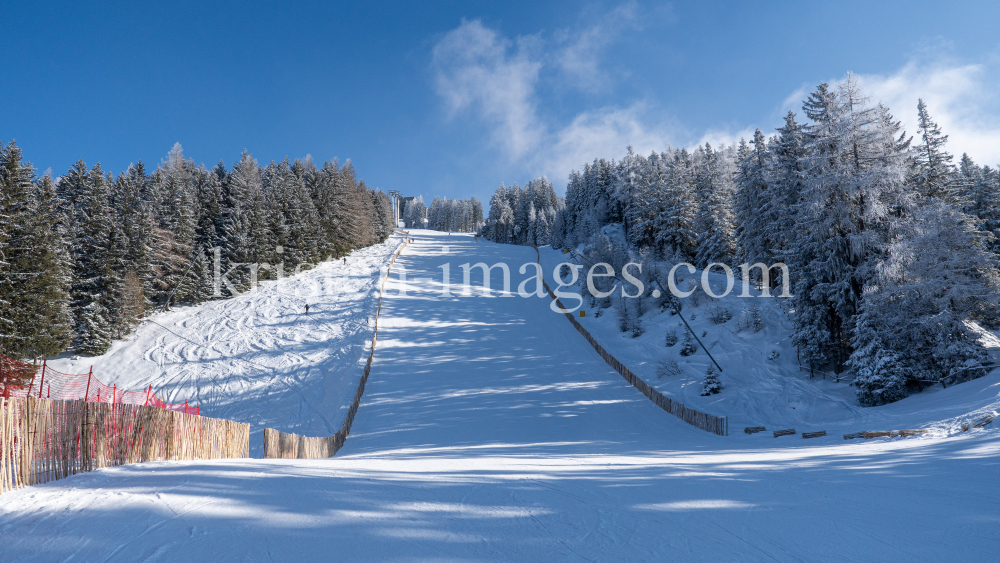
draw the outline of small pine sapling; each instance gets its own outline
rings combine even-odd
[[[756,333],[763,329],[764,325],[761,311],[757,304],[753,303],[749,311],[749,327]]]
[[[692,355],[696,352],[696,348],[693,340],[690,333],[686,332],[685,337],[680,350],[680,356],[688,356]]]
[[[678,340],[677,330],[672,328],[667,330],[665,338],[665,344],[667,347],[671,347],[677,344]]]
[[[642,304],[640,299],[634,299],[635,303],[627,309],[632,337],[636,338],[642,335],[644,332],[641,319],[642,313]]]
[[[630,320],[625,299],[624,298],[619,301],[619,305],[616,309],[618,323],[618,327],[621,332],[627,332],[630,328]]]
[[[732,314],[729,308],[715,305],[709,309],[709,318],[716,324],[723,324],[732,318]]]
[[[772,350],[767,359],[772,361],[776,360],[779,356],[779,354],[777,350]]]
[[[717,375],[713,366],[709,365],[706,371],[706,375],[703,384],[703,390],[701,394],[703,396],[708,396],[714,394],[718,394],[722,389],[721,383]]]

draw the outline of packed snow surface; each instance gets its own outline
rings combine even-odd
[[[91,366],[99,380],[123,389],[141,390],[150,385],[166,402],[200,404],[202,415],[252,423],[251,455],[261,456],[263,427],[310,435],[330,435],[340,429],[354,395],[367,358],[374,327],[380,277],[395,251],[404,243],[399,234],[380,244],[357,251],[344,259],[319,263],[315,268],[274,281],[264,281],[255,289],[237,297],[193,307],[181,307],[149,317],[127,341],[116,342],[108,353],[98,357],[64,357],[49,362],[50,367],[66,373],[87,373]]]
[[[395,274],[387,285],[374,366],[349,440],[333,460],[232,460],[222,462],[164,462],[111,468],[0,496],[0,561],[991,561],[1000,548],[1000,443],[995,424],[965,433],[935,426],[933,433],[906,439],[846,440],[740,434],[735,421],[807,422],[852,430],[898,429],[930,421],[936,407],[944,419],[997,408],[1000,380],[997,374],[860,414],[847,395],[830,392],[825,385],[844,386],[803,377],[799,373],[765,372],[752,352],[743,359],[735,349],[723,358],[722,380],[736,395],[720,402],[691,405],[719,415],[732,410],[733,436],[719,438],[679,421],[651,403],[603,362],[563,316],[549,310],[549,297],[443,297],[440,266],[450,264],[452,294],[462,279],[461,264],[507,262],[513,275],[512,290],[526,275],[518,274],[519,266],[535,260],[535,250],[480,242],[471,237],[419,231],[396,263],[405,268],[409,284],[405,297]],[[784,385],[806,397],[839,396],[839,403],[813,419],[787,415],[781,392],[768,390],[765,400],[750,407],[750,391],[729,376],[739,365],[757,370],[767,386]],[[288,427],[315,428],[313,420],[321,414],[334,420],[341,406],[320,396],[352,393],[356,381],[342,375],[307,377],[301,385],[302,401],[311,405],[286,416]],[[246,369],[215,384],[208,378],[186,384],[198,389],[206,406],[216,384],[238,390],[242,380],[267,380],[282,362],[279,344],[267,354],[267,368]],[[282,405],[248,383],[247,407],[233,390],[211,408],[248,413],[252,404],[262,416]],[[242,308],[218,306],[219,326],[254,318],[257,302],[278,299],[265,290],[245,297]],[[303,354],[294,343],[305,336],[289,336],[287,351],[307,374],[310,361],[321,362],[323,334],[301,346],[316,350],[316,358]],[[329,319],[331,349],[350,348],[350,333],[333,332],[335,319]],[[179,343],[148,336],[152,359]],[[344,318],[357,318],[369,297],[356,296],[353,306],[343,304]],[[258,339],[256,328],[242,328],[248,339]],[[202,361],[180,354],[170,362]],[[643,361],[654,361],[660,349],[652,349]],[[620,336],[595,330],[600,339]]]

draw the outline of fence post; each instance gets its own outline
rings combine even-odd
[[[112,399],[111,404],[114,405],[116,401],[116,397],[117,391],[116,384],[113,384],[113,388]]]
[[[34,379],[36,378],[38,372],[34,372],[32,376],[31,382],[29,384],[29,388],[27,394],[30,397],[31,393],[33,386]],[[44,358],[43,360],[42,373],[44,374],[46,364],[46,360]]]
[[[147,392],[147,396],[145,402],[144,401],[144,406],[148,406],[149,399],[151,392],[151,384],[150,384]]]
[[[41,398],[42,396],[42,392],[44,385],[44,379],[45,375],[44,370],[43,370],[40,382],[39,390],[39,394],[38,397]],[[30,392],[29,395],[30,397]]]
[[[92,368],[92,365],[88,373],[88,375],[87,384],[83,400],[87,403],[89,392],[89,388],[91,383],[93,366]]]

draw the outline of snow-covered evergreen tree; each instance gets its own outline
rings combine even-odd
[[[990,246],[996,254],[1000,254],[1000,172],[987,166],[981,167],[975,164],[967,154],[963,154],[959,168],[959,179],[956,183],[960,185],[962,190],[958,198],[964,204],[963,211],[977,218],[983,231],[990,232],[993,236]]]
[[[698,202],[696,192],[696,177],[694,159],[685,149],[673,152],[667,171],[666,185],[660,196],[659,212],[655,219],[656,239],[663,253],[685,259],[693,259],[697,250],[696,241],[698,235],[695,227],[698,211]]]
[[[707,369],[705,377],[703,381],[703,389],[701,393],[702,396],[708,396],[719,393],[722,389],[722,386],[713,366],[710,364]]]
[[[770,166],[770,154],[763,135],[760,131],[756,129],[752,145],[748,145],[741,140],[737,153],[737,161],[736,192],[733,203],[735,226],[734,232],[737,242],[737,262],[754,264],[760,262],[770,265],[776,261],[776,252],[780,247],[777,227],[782,223],[784,214],[777,203],[777,199],[770,188],[767,177]]]
[[[427,210],[424,202],[422,196],[417,196],[416,198],[407,202],[403,209],[402,216],[407,228],[423,228]]]
[[[0,350],[13,358],[34,358],[58,354],[66,348],[69,339],[67,249],[61,232],[62,223],[52,180],[46,175],[36,182],[31,164],[23,160],[20,148],[13,142],[4,146],[0,143],[0,210],[3,260],[0,264],[0,318],[4,322],[0,329]]]
[[[697,177],[697,189],[699,208],[695,223],[697,249],[695,259],[698,267],[705,267],[711,262],[732,263],[735,256],[733,211],[732,206],[733,186],[725,155],[720,151],[714,151],[707,142],[699,151],[701,161]]]
[[[940,201],[932,201],[916,211],[900,228],[897,238],[889,247],[886,259],[879,265],[878,275],[865,290],[853,342],[855,349],[850,361],[858,376],[854,383],[861,404],[876,405],[897,400],[905,396],[906,382],[962,381],[984,375],[988,358],[976,332],[970,326],[970,322],[996,323],[1000,314],[1000,274],[996,257],[986,247],[987,233],[978,230],[970,217]]]
[[[952,163],[953,157],[944,148],[948,138],[931,118],[924,100],[918,99],[918,124],[917,133],[920,143],[914,148],[911,169],[911,182],[918,194],[925,198],[935,198],[949,203],[961,205],[958,199],[955,180],[955,169]]]
[[[83,186],[72,185],[80,190],[76,195],[73,232],[73,280],[71,292],[71,304],[74,321],[73,349],[81,353],[92,355],[104,354],[111,345],[115,330],[113,315],[117,306],[115,300],[120,297],[123,280],[120,273],[112,269],[117,253],[114,246],[111,209],[109,199],[108,181],[98,163],[91,169],[84,180]],[[75,179],[74,172],[82,167],[82,162],[68,174]]]
[[[808,129],[804,184],[796,220],[797,232],[792,256],[797,277],[795,288],[795,331],[793,341],[806,361],[815,367],[831,362],[835,371],[840,372],[851,351],[851,336],[862,290],[874,276],[876,265],[884,252],[899,216],[913,205],[904,186],[908,141],[904,140],[899,127],[882,105],[870,106],[854,76],[849,74],[834,92],[823,83],[807,100],[803,108],[813,122]]]

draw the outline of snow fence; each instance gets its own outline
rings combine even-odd
[[[614,369],[630,384],[636,388],[659,407],[687,423],[703,430],[722,436],[728,436],[728,417],[721,417],[707,414],[685,406],[684,404],[665,396],[644,381],[610,353],[575,319],[571,313],[564,313],[571,323],[587,340],[608,365]],[[543,279],[543,286],[551,298],[555,300],[560,309],[567,310]],[[528,245],[535,249],[540,268],[540,254],[537,247],[533,245]]]
[[[119,403],[148,406],[195,415],[200,415],[200,406],[189,406],[186,400],[183,404],[174,404],[168,403],[154,393],[151,384],[146,390],[134,391],[118,389],[116,385],[107,385],[94,376],[92,367],[88,374],[66,374],[55,370],[47,366],[47,361],[43,361],[42,365],[24,363],[0,354],[0,398],[17,398],[32,397],[57,400],[80,400],[90,402]],[[28,385],[14,385],[9,382],[28,380]]]
[[[385,284],[388,280],[389,273],[397,258],[409,243],[410,239],[407,239],[391,259],[386,275],[381,284],[378,304],[375,317],[374,331],[369,356],[353,400],[341,429],[331,436],[325,437],[307,437],[296,434],[282,432],[268,428],[264,428],[264,458],[286,458],[315,459],[332,457],[342,447],[348,436],[369,376],[377,340],[378,324]],[[409,235],[408,231],[396,231]]]
[[[43,483],[106,467],[160,460],[199,460],[249,457],[249,424],[210,418],[147,406],[118,403],[50,400],[30,396],[22,398],[0,398],[0,493],[31,485]]]

